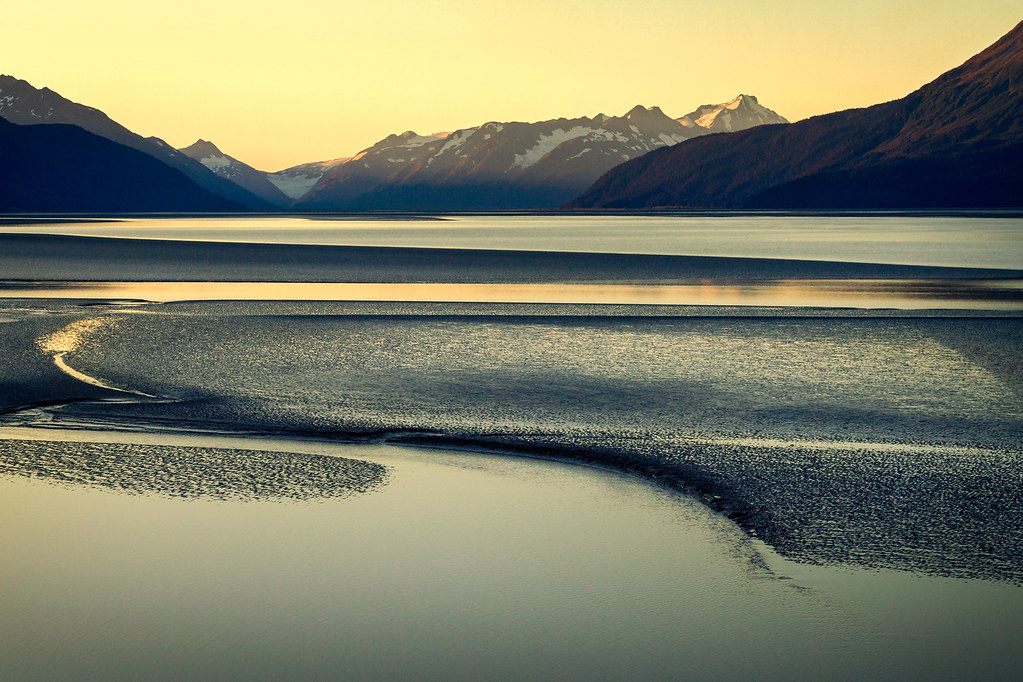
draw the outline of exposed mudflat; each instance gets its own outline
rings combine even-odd
[[[81,484],[103,487],[132,494],[156,494],[169,497],[251,500],[308,500],[364,493],[380,487],[387,481],[387,469],[381,465],[358,460],[318,455],[299,455],[283,452],[196,447],[173,447],[124,443],[69,443],[29,440],[0,439],[0,475],[13,475],[70,485]]]
[[[3,423],[124,429],[233,432],[494,450],[599,463],[690,491],[789,558],[814,563],[902,569],[948,576],[1023,581],[1023,460],[1023,319],[979,314],[721,309],[612,306],[528,306],[416,304],[215,303],[50,308],[10,302],[0,316],[17,320],[0,325],[9,352],[2,360],[6,409],[35,404],[41,407],[7,414]],[[65,375],[52,361],[58,347],[67,366],[103,384],[89,385]]]

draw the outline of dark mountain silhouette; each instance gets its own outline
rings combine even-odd
[[[6,75],[0,75],[0,117],[18,125],[51,124],[68,124],[77,126],[95,134],[150,155],[184,174],[201,187],[242,207],[255,210],[266,210],[275,207],[271,203],[257,196],[241,186],[217,175],[198,161],[176,150],[161,139],[154,137],[144,138],[114,121],[101,111],[69,100],[48,88],[37,89],[25,81]]]
[[[934,208],[1023,206],[1023,99],[1019,96],[1023,78],[1023,22],[989,48],[902,99],[869,107],[819,116],[788,125],[767,125],[722,136],[705,136],[653,152],[609,171],[583,194],[565,205],[569,208],[641,208],[664,207],[723,208]]]
[[[180,172],[142,152],[116,143],[72,125],[15,125],[0,117],[0,212],[183,212],[236,211],[242,208],[237,204],[209,193]]]

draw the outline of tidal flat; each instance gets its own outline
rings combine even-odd
[[[529,253],[387,248],[314,247],[271,257],[275,245],[176,243],[137,239],[67,237],[0,237],[11,268],[50,275],[7,284],[0,310],[0,476],[11,567],[3,603],[4,677],[208,677],[314,678],[345,670],[351,677],[445,679],[477,676],[608,679],[627,677],[906,679],[1012,678],[1022,661],[1015,643],[1023,627],[1023,449],[1023,314],[1019,313],[1018,271],[915,263],[888,265],[643,254]],[[737,300],[709,305],[631,302],[363,300],[182,300],[174,282],[215,292],[219,282],[194,282],[198,271],[220,281],[447,283],[476,281],[487,270],[491,284],[713,286],[727,273]],[[835,308],[797,296],[775,306],[741,299],[766,281],[795,281],[812,292],[821,276],[929,292],[907,304],[869,292],[863,304]],[[163,302],[99,295],[120,270],[140,274],[130,286],[169,282]],[[959,305],[940,308],[927,283],[940,280]],[[975,296],[977,282],[997,283],[998,297]],[[45,297],[11,298],[28,284]],[[93,279],[88,294],[68,288]]]
[[[951,312],[908,317],[853,315],[826,309],[794,316],[714,314],[686,309],[639,316],[635,306],[600,310],[542,306],[495,306],[487,313],[449,304],[196,303],[89,307],[41,315],[10,308],[5,314],[25,321],[6,323],[9,353],[7,423],[232,433],[467,448],[557,457],[630,472],[694,494],[791,559],[918,571],[953,577],[1023,581],[1021,472],[1023,317],[963,316]],[[72,394],[53,394],[54,387],[71,384]]]

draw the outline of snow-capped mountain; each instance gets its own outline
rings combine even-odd
[[[211,142],[200,139],[191,145],[178,151],[195,160],[219,176],[236,184],[278,207],[291,205],[293,198],[287,196],[274,184],[268,179],[268,175],[224,153]]]
[[[389,136],[353,157],[304,164],[273,173],[263,173],[220,151],[214,144],[201,140],[179,151],[157,137],[142,138],[96,109],[73,102],[46,88],[38,89],[11,76],[0,76],[0,116],[16,124],[71,124],[154,157],[181,172],[201,187],[248,209],[263,210],[286,207],[317,210],[467,210],[553,208],[582,192],[603,174],[622,163],[652,151],[713,132],[731,132],[766,123],[787,122],[746,94],[720,105],[705,105],[680,119],[672,119],[657,107],[638,106],[621,116],[597,116],[534,122],[493,122],[448,133],[419,135],[411,131]]]
[[[610,168],[659,148],[725,128],[725,120],[733,131],[756,124],[761,111],[775,117],[769,122],[786,122],[782,118],[757,104],[755,98],[741,95],[733,101],[719,106],[723,111],[714,116],[710,110],[676,120],[654,107],[637,106],[622,116],[598,116],[527,123],[517,122],[490,122],[480,126],[431,135],[419,135],[411,131],[387,137],[346,162],[334,166],[297,202],[296,207],[314,209],[464,210],[555,207],[584,190]]]
[[[70,101],[48,88],[37,89],[25,81],[6,75],[0,75],[0,116],[13,123],[21,125],[48,124],[68,124],[77,126],[97,135],[148,154],[183,173],[194,182],[208,191],[242,206],[255,209],[271,208],[270,204],[240,186],[217,175],[195,160],[179,152],[162,140],[155,137],[143,138],[111,119],[100,110]]]
[[[350,160],[351,156],[327,161],[313,162],[295,166],[279,171],[265,174],[266,178],[272,183],[284,194],[292,200],[297,200],[307,193],[327,171]]]
[[[708,104],[700,106],[696,110],[677,120],[687,127],[699,126],[711,132],[734,132],[766,124],[788,123],[788,121],[773,111],[759,104],[755,96],[741,94],[734,99],[724,104]]]

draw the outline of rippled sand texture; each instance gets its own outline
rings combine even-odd
[[[381,487],[387,480],[387,469],[379,464],[337,457],[235,449],[160,446],[118,443],[75,443],[0,439],[0,475],[15,475],[58,483],[100,486],[132,494],[156,494],[170,497],[247,500],[308,500],[364,493]]]
[[[639,317],[559,307],[556,314],[462,314],[459,306],[429,306],[421,316],[408,304],[389,315],[379,306],[348,305],[344,314],[318,314],[315,304],[275,304],[270,315],[256,304],[150,306],[136,312],[97,313],[103,323],[77,324],[82,336],[62,357],[69,366],[111,387],[164,398],[75,403],[35,417],[107,425],[216,429],[499,449],[600,462],[691,490],[788,556],[805,561],[919,570],[943,575],[1023,580],[1023,460],[1023,318],[941,317],[843,317],[839,310],[808,317]]]

